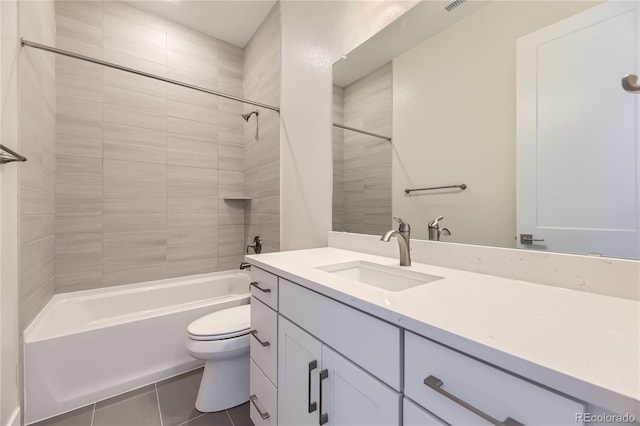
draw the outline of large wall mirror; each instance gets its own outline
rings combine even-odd
[[[454,2],[424,1],[334,64],[333,141],[334,173],[333,202],[333,230],[378,235],[395,226],[392,217],[396,215],[412,225],[412,238],[482,245],[636,259],[640,258],[640,95],[623,90],[621,77],[640,72],[640,18],[639,1],[459,1]]]

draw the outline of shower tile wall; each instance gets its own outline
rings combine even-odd
[[[342,209],[344,216],[342,230],[348,232],[372,234],[382,234],[392,226],[391,179],[392,147],[388,141],[355,132],[344,130],[342,153],[343,204]],[[344,88],[343,96],[344,125],[383,135],[392,135],[392,64],[388,63]],[[334,146],[338,154],[340,141],[334,140]]]
[[[20,274],[18,292],[20,330],[24,329],[29,322],[52,297],[55,290],[55,244],[54,225],[55,203],[55,118],[56,104],[54,72],[55,68],[53,56],[45,52],[22,48],[19,54],[19,152],[27,157],[28,161],[19,165],[19,193],[20,253],[19,270]],[[19,1],[20,33],[24,38],[53,44],[55,39],[55,9],[53,1]]]
[[[119,71],[56,56],[57,103],[56,180],[56,292],[64,292],[236,268],[242,259],[245,237],[243,209],[230,209],[222,197],[244,194],[244,166],[238,158],[242,150],[245,124],[241,117],[242,104]],[[243,96],[243,50],[119,2],[84,1],[57,1],[56,5],[57,47],[70,50],[208,88]]]
[[[245,146],[244,151],[244,161],[246,185],[246,195],[252,198],[245,213],[246,233],[249,239],[256,235],[261,235],[263,243],[263,252],[280,251],[280,152],[279,113],[270,110],[260,109],[258,132],[256,132],[256,117],[252,116],[244,129]],[[245,97],[267,104],[279,105],[280,95],[281,54],[280,15],[279,3],[276,3],[252,38],[244,48],[244,89]],[[247,104],[243,110],[247,112],[257,109]]]

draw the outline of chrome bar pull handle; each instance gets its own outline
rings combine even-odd
[[[317,408],[317,403],[311,401],[311,385],[312,371],[316,369],[317,367],[317,360],[312,360],[314,361],[309,362],[308,369],[308,413],[310,413],[314,412]]]
[[[263,412],[258,406],[256,401],[259,398],[254,394],[250,396],[250,400],[253,405],[263,420],[269,419],[270,415],[267,411]]]
[[[328,414],[326,413],[323,414],[323,381],[328,378],[328,369],[320,370],[319,379],[319,425],[321,426],[328,422]]]
[[[252,282],[249,284],[262,292],[266,293],[270,293],[271,291],[271,289],[265,288],[267,289],[263,288],[260,287],[258,282]]]
[[[266,347],[270,346],[270,342],[266,341],[263,341],[257,336],[258,332],[257,330],[253,330],[249,333],[264,347]]]
[[[545,240],[543,239],[534,239],[532,234],[520,234],[520,238],[521,244],[526,245],[531,245],[535,242],[541,242]]]
[[[500,421],[487,414],[461,399],[443,389],[442,390],[443,381],[432,375],[431,375],[424,379],[423,383],[430,388],[457,404],[461,406],[487,421],[496,426],[524,426],[523,424],[509,417],[503,422]]]

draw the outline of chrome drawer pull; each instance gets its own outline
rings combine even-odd
[[[316,402],[312,402],[311,399],[311,381],[312,371],[316,369],[317,367],[317,360],[312,360],[314,361],[309,362],[308,367],[308,413],[312,413],[313,412],[317,409],[317,405]]]
[[[251,282],[250,285],[265,293],[270,293],[271,291],[271,289],[265,289],[260,287],[258,282]]]
[[[253,330],[249,333],[264,347],[266,347],[270,346],[270,342],[266,341],[262,341],[257,335],[258,331],[257,330]]]
[[[466,402],[446,391],[442,389],[443,381],[432,375],[431,375],[424,379],[423,383],[430,388],[461,406],[494,425],[499,426],[524,426],[523,424],[509,417],[503,422],[501,422]]]
[[[258,406],[256,400],[257,402],[258,397],[254,394],[250,396],[250,400],[252,404],[253,404],[258,413],[264,421],[270,417],[270,414],[267,412],[262,412]]]

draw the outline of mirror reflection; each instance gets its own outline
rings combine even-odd
[[[621,76],[639,73],[639,9],[637,1],[457,1],[458,6],[448,11],[449,2],[422,2],[334,65],[333,122],[375,135],[333,127],[334,175],[333,230],[380,235],[393,227],[393,215],[412,225],[412,237],[450,242],[640,259],[640,146],[638,140],[639,96],[623,90]]]

